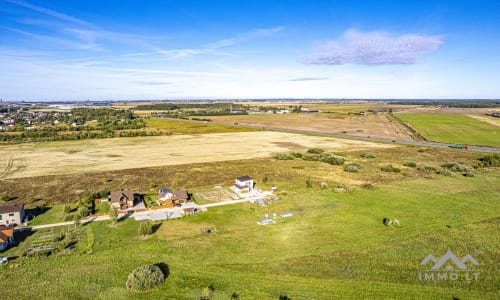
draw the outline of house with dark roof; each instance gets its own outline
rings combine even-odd
[[[14,228],[11,226],[0,225],[0,251],[4,251],[9,245],[14,243]]]
[[[159,205],[173,206],[182,204],[183,203],[187,203],[189,200],[189,196],[187,191],[185,190],[180,190],[174,191],[167,188],[164,188],[158,191],[158,197],[157,201]]]
[[[241,176],[236,178],[235,183],[230,189],[239,194],[243,194],[248,193],[252,191],[254,187],[254,180],[250,177],[246,175],[245,176]]]
[[[128,210],[133,208],[143,203],[141,195],[130,190],[119,190],[110,193],[109,198],[112,207],[119,210]]]
[[[25,218],[25,215],[24,204],[14,204],[12,205],[6,205],[0,206],[0,225],[18,225],[22,223]]]

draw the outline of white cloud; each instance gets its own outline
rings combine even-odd
[[[301,58],[300,61],[307,64],[334,65],[352,64],[371,65],[404,64],[414,64],[420,58],[426,54],[436,50],[442,42],[442,37],[434,35],[406,34],[397,35],[383,31],[361,32],[354,29],[349,29],[339,39],[327,42],[316,47],[312,55]]]

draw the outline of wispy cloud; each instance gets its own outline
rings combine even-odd
[[[32,10],[58,19],[76,24],[82,25],[90,27],[94,27],[94,25],[88,22],[69,15],[58,12],[44,7],[34,5],[23,1],[17,0],[5,0],[6,2],[27,8]]]
[[[228,47],[249,41],[254,39],[266,37],[271,36],[283,30],[285,28],[282,26],[276,26],[278,27],[256,29],[243,33],[231,38],[223,39],[199,48],[175,49],[159,50],[155,53],[160,54],[169,59],[174,59],[183,58],[196,55],[228,55],[228,53],[221,51],[222,48]],[[145,53],[136,53],[137,56],[145,55]]]
[[[330,78],[326,77],[304,77],[300,78],[294,78],[287,81],[316,81],[327,80]]]
[[[340,38],[317,46],[312,55],[301,58],[300,61],[307,64],[337,65],[350,64],[373,65],[402,64],[414,64],[420,58],[426,54],[435,50],[442,44],[442,37],[435,35],[405,34],[398,35],[383,31],[361,32],[354,29],[349,29]]]

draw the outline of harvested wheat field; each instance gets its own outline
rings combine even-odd
[[[375,148],[386,148],[395,146],[369,142],[277,132],[264,132],[257,132],[206,134],[104,139],[13,145],[0,147],[0,155],[3,159],[0,167],[4,178],[16,178],[49,175],[69,174],[148,167],[245,159],[265,157],[277,152],[301,151],[314,147],[320,147],[332,151],[351,151]]]
[[[319,113],[317,114],[262,114],[229,116],[210,116],[209,118],[215,122],[232,123],[237,123],[243,125],[254,125],[261,126],[314,131],[362,136],[368,136],[406,140],[411,139],[405,128],[398,122],[394,120],[385,114],[360,116],[353,115],[337,114]]]

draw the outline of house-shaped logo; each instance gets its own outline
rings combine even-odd
[[[428,266],[432,261],[433,265],[423,272],[419,272],[419,279],[424,280],[434,279],[441,280],[456,280],[462,277],[466,280],[470,280],[474,279],[477,280],[479,272],[475,270],[474,266],[478,266],[479,264],[470,254],[466,254],[461,260],[452,252],[449,249],[439,260],[431,254],[427,255],[420,263],[421,266]]]
[[[479,265],[477,261],[469,254],[465,255],[461,260],[456,257],[449,249],[445,255],[438,260],[431,254],[425,257],[421,264],[422,265],[427,265],[431,260],[434,264],[430,270],[439,270],[454,271],[458,270],[458,271],[462,270],[464,271],[469,270],[466,263],[469,263],[475,266]]]

